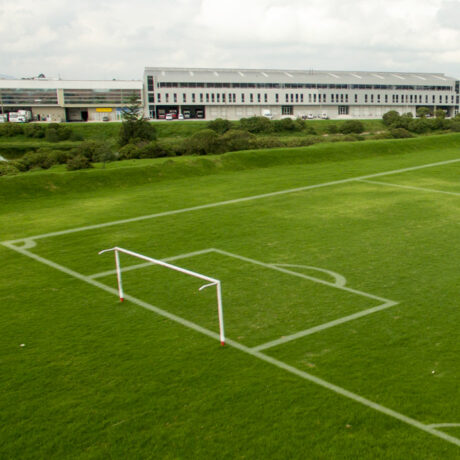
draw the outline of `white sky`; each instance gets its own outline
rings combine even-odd
[[[144,66],[277,68],[288,69],[401,71],[440,72],[460,79],[460,0],[72,0],[0,0],[0,74],[18,77],[35,76],[41,73],[66,79],[141,79]]]

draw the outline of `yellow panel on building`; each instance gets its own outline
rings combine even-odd
[[[107,112],[111,112],[114,110],[111,108],[96,108],[96,112],[102,112],[106,113]]]

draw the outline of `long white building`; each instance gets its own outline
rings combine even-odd
[[[415,114],[418,107],[427,107],[434,111],[439,108],[445,110],[448,116],[454,116],[459,110],[459,81],[440,73],[363,72],[341,71],[260,70],[252,69],[211,69],[146,67],[143,80],[127,81],[114,80],[100,81],[62,80],[41,78],[0,80],[0,113],[14,112],[20,109],[31,111],[35,120],[48,121],[86,121],[119,120],[129,98],[136,94],[143,105],[146,117],[153,119],[176,118],[214,119],[219,117],[233,120],[251,116],[270,115],[274,118],[288,117],[326,117],[334,119],[347,118],[379,118],[390,110]]]
[[[440,108],[445,110],[450,117],[459,111],[459,83],[453,78],[440,73],[361,72],[345,71],[324,71],[233,69],[207,68],[209,69],[146,67],[144,73],[144,96],[147,116],[154,119],[164,118],[169,113],[176,115],[181,114],[186,118],[197,118],[214,119],[218,117],[230,119],[270,114],[275,118],[286,116],[298,117],[325,116],[329,118],[379,118],[391,109],[402,113],[415,113],[418,107],[428,107],[433,110]]]

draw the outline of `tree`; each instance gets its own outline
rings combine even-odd
[[[127,101],[128,105],[124,107],[122,116],[123,120],[119,136],[119,144],[123,146],[129,143],[137,143],[141,141],[151,141],[156,139],[156,131],[154,126],[145,119],[140,101],[137,95],[131,95]]]
[[[95,149],[93,157],[95,161],[104,163],[103,164],[103,169],[105,169],[107,161],[108,162],[114,161],[117,159],[117,155],[113,152],[108,144],[104,143],[100,143]]]
[[[437,109],[435,112],[435,117],[438,119],[445,119],[446,115],[446,112],[442,109]]]
[[[392,110],[390,111],[385,113],[382,118],[383,118],[383,122],[386,126],[391,127],[393,127],[398,123],[400,116],[399,112],[395,111],[396,110]]]
[[[426,118],[431,112],[429,108],[427,107],[418,107],[416,110],[416,116],[420,118]]]

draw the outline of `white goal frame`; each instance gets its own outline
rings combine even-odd
[[[208,283],[199,288],[200,291],[211,286],[216,286],[219,327],[221,346],[225,345],[224,322],[223,314],[222,297],[221,281],[193,271],[156,259],[119,247],[112,248],[99,251],[98,255],[108,252],[115,252],[115,257],[116,269],[118,286],[118,290],[120,301],[124,302],[124,296],[122,280],[122,273],[119,256],[119,253],[123,253],[160,266],[171,269],[208,282]]]

